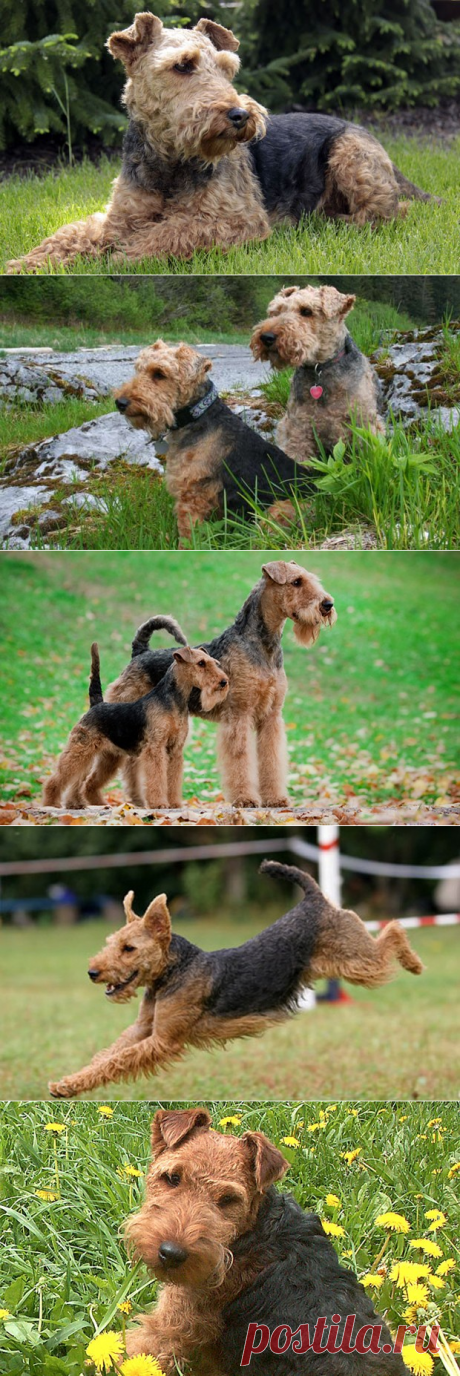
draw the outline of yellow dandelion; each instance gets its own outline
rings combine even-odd
[[[397,1213],[389,1211],[378,1216],[375,1220],[375,1226],[379,1226],[398,1233],[406,1233],[410,1231],[410,1225],[405,1217]]]
[[[433,1289],[441,1289],[445,1287],[445,1282],[441,1276],[435,1275],[430,1275],[428,1278],[428,1282]]]
[[[361,1283],[364,1287],[368,1287],[372,1286],[378,1289],[384,1284],[384,1277],[378,1274],[366,1273],[361,1279]]]
[[[229,1126],[241,1126],[241,1117],[237,1116],[228,1116],[219,1120],[218,1126],[224,1127]]]
[[[415,1282],[428,1276],[430,1272],[430,1268],[426,1264],[408,1261],[402,1261],[393,1263],[390,1273],[390,1279],[396,1283],[397,1287],[404,1287],[406,1284]]]
[[[430,1223],[427,1231],[431,1232],[444,1227],[447,1222],[447,1217],[443,1212],[432,1210],[425,1214],[425,1218],[433,1220]]]
[[[411,1284],[407,1284],[405,1288],[408,1301],[417,1307],[423,1309],[427,1307],[429,1300],[429,1294],[427,1286],[416,1283]]]
[[[442,1252],[438,1244],[429,1239],[420,1238],[409,1241],[409,1247],[423,1251],[427,1255],[437,1258],[442,1256]]]
[[[0,1321],[3,1322],[9,1318],[11,1317],[10,1312],[8,1309],[4,1308],[0,1310]]]
[[[121,1302],[117,1305],[117,1309],[123,1314],[128,1315],[132,1310],[132,1303],[130,1300],[126,1300]]]
[[[439,1266],[436,1269],[436,1274],[439,1276],[444,1276],[454,1269],[456,1264],[454,1258],[448,1258],[441,1262]]]
[[[451,1179],[460,1169],[460,1162],[455,1162],[449,1170],[448,1174],[448,1178]]]
[[[405,1363],[416,1376],[430,1376],[434,1365],[433,1360],[429,1353],[424,1351],[417,1351],[414,1345],[403,1345],[401,1355]]]
[[[165,1376],[156,1360],[153,1357],[142,1354],[125,1360],[122,1364],[120,1369],[123,1376]]]
[[[138,1178],[142,1177],[142,1172],[136,1168],[131,1165],[124,1165],[120,1170],[120,1174],[124,1175],[130,1178]]]
[[[59,1198],[58,1194],[50,1190],[46,1189],[35,1190],[35,1195],[40,1199],[46,1202],[55,1202]]]
[[[351,1109],[350,1112],[350,1116],[357,1117],[358,1115],[358,1110],[356,1109]]]
[[[400,1115],[399,1120],[401,1123],[407,1120],[408,1116],[409,1115],[403,1114],[405,1115]]]
[[[326,1197],[325,1201],[328,1206],[333,1207],[340,1207],[341,1201],[336,1195],[329,1193]]]
[[[345,1160],[348,1164],[352,1164],[361,1153],[362,1149],[359,1147],[353,1150],[341,1153],[340,1154],[341,1158]]]
[[[107,1118],[107,1119],[112,1117],[114,1113],[114,1109],[107,1105],[100,1105],[97,1109],[97,1113],[102,1117]]]
[[[332,1113],[336,1111],[338,1107],[337,1104],[332,1104],[334,1105],[329,1105],[326,1110],[326,1114]]]
[[[310,1124],[307,1126],[307,1130],[309,1133],[313,1133],[319,1130],[322,1124],[318,1123],[313,1123],[315,1124]]]
[[[58,1135],[66,1131],[66,1125],[61,1123],[51,1122],[43,1126],[44,1130],[51,1133]]]
[[[345,1229],[339,1225],[336,1224],[328,1220],[322,1220],[322,1224],[324,1232],[328,1235],[335,1237],[340,1237],[345,1236]]]
[[[348,1251],[343,1251],[341,1254],[342,1258],[345,1259],[352,1258],[353,1254],[353,1250],[346,1250]]]
[[[442,1123],[442,1119],[439,1117],[437,1117],[430,1120],[429,1119],[428,1126],[429,1128],[432,1127],[436,1126]]]
[[[460,1340],[455,1339],[450,1341],[449,1345],[453,1353],[460,1353]]]
[[[405,1321],[409,1325],[415,1322],[417,1317],[417,1310],[416,1306],[412,1305],[408,1305],[404,1311],[403,1311],[401,1316]]]
[[[287,1136],[281,1139],[281,1143],[288,1147],[295,1148],[299,1148],[301,1144],[298,1139],[292,1136]]]
[[[94,1364],[98,1372],[106,1372],[112,1370],[116,1361],[122,1356],[123,1350],[123,1343],[121,1335],[113,1331],[106,1331],[96,1336],[89,1344],[86,1350],[86,1354]]]

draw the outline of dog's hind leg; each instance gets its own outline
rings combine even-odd
[[[329,155],[326,179],[326,189],[319,208],[327,215],[347,220],[357,225],[392,219],[405,214],[406,208],[399,202],[399,189],[391,160],[377,140],[360,129],[349,128],[335,140]],[[337,215],[334,204],[348,207],[348,213]]]
[[[423,970],[423,964],[411,947],[403,928],[397,921],[390,921],[382,930],[376,939],[372,937],[359,917],[353,911],[329,908],[325,910],[324,922],[321,927],[318,945],[309,969],[309,978],[313,980],[323,976],[330,978],[343,978],[350,982],[370,988],[377,987],[391,978],[393,961],[397,960],[409,972],[419,975]]]
[[[123,759],[123,754],[119,751],[108,747],[101,751],[91,772],[85,783],[85,793],[86,801],[89,805],[104,806],[105,802],[101,790],[115,774],[120,763]]]
[[[59,807],[62,802],[69,800],[69,805],[76,807],[83,807],[82,790],[85,779],[90,773],[94,762],[95,742],[92,734],[79,726],[73,730],[66,746],[62,752],[53,775],[46,782],[43,789],[43,804],[47,807],[52,806]]]

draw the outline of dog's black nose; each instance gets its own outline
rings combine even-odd
[[[240,129],[245,126],[249,118],[249,112],[241,107],[233,107],[227,111],[227,117],[228,119],[236,129]]]
[[[276,334],[271,332],[265,332],[260,335],[262,341],[267,347],[271,347],[276,340]]]
[[[88,975],[91,980],[94,981],[98,978],[99,974],[99,970],[92,968],[94,969],[88,969]]]
[[[178,1244],[171,1241],[165,1241],[160,1244],[158,1252],[159,1257],[163,1265],[168,1269],[173,1269],[181,1265],[187,1258],[188,1252]]]
[[[334,601],[328,598],[325,598],[321,603],[321,611],[327,614],[333,609],[334,605]]]
[[[116,399],[116,406],[118,410],[122,413],[126,412],[128,408],[129,404],[129,400],[124,397],[120,397]]]

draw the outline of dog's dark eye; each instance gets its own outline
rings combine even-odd
[[[233,1193],[228,1192],[220,1197],[218,1201],[219,1208],[231,1207],[230,1206],[239,1202],[238,1197]]]
[[[190,60],[185,60],[181,63],[174,64],[173,70],[179,73],[184,74],[190,74],[194,72],[195,68],[195,63],[193,59],[188,59]]]
[[[306,317],[310,317],[313,315],[313,311],[310,308],[306,307],[300,307],[300,312],[301,316]]]
[[[128,953],[134,952],[136,950],[135,946],[128,944],[124,944],[123,948],[123,952]]]
[[[176,1188],[181,1182],[181,1177],[179,1173],[165,1173],[160,1177],[166,1184],[172,1188]]]
[[[152,369],[150,375],[152,379],[161,380],[165,378],[164,372],[160,369]]]
[[[206,662],[204,661],[206,660],[201,660],[199,661],[198,662],[198,667],[205,667]]]
[[[300,577],[292,581],[292,586],[297,587],[301,586],[302,582],[302,580]]]

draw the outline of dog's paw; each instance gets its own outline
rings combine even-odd
[[[264,798],[262,801],[262,806],[272,808],[285,808],[291,806],[291,799],[286,795],[276,798]]]
[[[252,798],[242,796],[236,798],[232,800],[232,806],[242,808],[254,808],[260,806],[260,800]]]
[[[49,1082],[48,1088],[52,1098],[68,1098],[73,1097],[74,1092],[69,1081],[64,1079],[58,1082]]]

